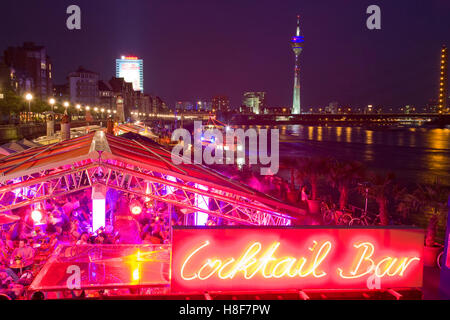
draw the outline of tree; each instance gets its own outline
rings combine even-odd
[[[449,194],[449,190],[441,185],[437,177],[432,184],[422,185],[418,185],[416,190],[411,194],[405,194],[399,206],[405,210],[408,208],[409,213],[430,214],[427,229],[425,242],[427,246],[435,246],[437,229],[441,219],[446,216],[447,208],[447,199]]]
[[[393,193],[394,188],[395,184],[395,176],[392,172],[385,175],[381,175],[376,173],[370,173],[368,178],[370,186],[369,187],[368,197],[375,200],[379,208],[379,214],[381,225],[385,226],[389,224],[389,219],[388,204],[389,198]],[[365,188],[360,187],[359,190],[360,192],[365,194]]]
[[[360,162],[354,161],[340,161],[335,159],[330,162],[328,167],[327,178],[333,187],[338,189],[339,193],[339,206],[340,210],[344,210],[347,205],[349,192],[352,185],[356,183],[360,179],[364,177],[365,171],[364,166]]]
[[[0,109],[2,113],[7,114],[16,114],[20,112],[25,110],[25,103],[23,98],[17,95],[14,91],[10,90],[6,90],[4,93],[4,98],[0,100]]]
[[[303,181],[307,180],[311,185],[311,199],[316,201],[317,197],[317,191],[318,183],[319,179],[327,173],[328,164],[331,162],[331,159],[320,157],[305,157],[307,158],[302,158],[297,161],[297,166],[296,175],[297,179],[299,179]]]
[[[23,96],[17,95],[12,89],[7,89],[4,93],[4,98],[0,100],[0,113],[3,115],[7,115],[9,120],[8,122],[11,122],[11,116],[18,116],[22,112],[28,111],[28,102],[26,102]],[[41,113],[50,110],[50,107],[47,102],[41,100],[36,98],[31,101],[31,110],[36,113]]]
[[[290,173],[290,185],[293,190],[295,186],[295,174],[297,166],[297,160],[290,157],[285,157],[287,158],[282,158],[280,162],[280,169],[289,169]]]

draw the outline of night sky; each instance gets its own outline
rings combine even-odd
[[[272,1],[229,0],[223,1],[117,0],[15,0],[1,2],[0,49],[30,41],[46,46],[53,61],[55,84],[63,83],[67,74],[81,65],[100,74],[101,79],[108,80],[115,74],[115,59],[124,54],[136,55],[144,59],[144,87],[146,93],[157,94],[172,106],[176,100],[194,101],[199,98],[209,99],[216,94],[229,95],[232,106],[240,106],[243,91],[266,91],[268,106],[290,106],[292,102],[294,56],[289,43],[295,32],[297,12],[301,15],[302,32],[305,38],[305,44],[301,59],[301,107],[325,105],[332,101],[359,107],[369,104],[398,107],[408,104],[423,105],[437,94],[440,48],[442,44],[450,45],[450,0],[411,1],[407,0],[321,0],[288,0]],[[82,14],[82,29],[71,31],[66,28],[66,8],[72,4],[80,5]],[[367,30],[366,25],[366,7],[374,3],[381,7],[381,30]]]

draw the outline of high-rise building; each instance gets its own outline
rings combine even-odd
[[[445,45],[444,45],[441,50],[440,69],[439,87],[438,100],[438,113],[442,114],[443,113],[449,113],[448,109],[447,108],[447,99],[448,95],[447,88],[448,75],[447,70],[447,64],[448,58],[447,49]]]
[[[229,98],[226,96],[214,96],[212,100],[212,111],[215,112],[228,112],[230,111],[230,107]]]
[[[293,101],[292,110],[292,114],[301,114],[300,91],[300,64],[299,57],[302,50],[304,41],[304,37],[300,35],[300,17],[298,14],[297,19],[297,25],[296,34],[291,40],[291,45],[295,55],[294,81]]]
[[[99,74],[88,70],[80,66],[76,71],[70,73],[67,78],[69,85],[70,100],[72,104],[94,105],[98,104],[99,98],[99,92],[98,88]]]
[[[124,78],[125,81],[133,84],[133,90],[138,91],[144,92],[144,87],[143,64],[143,60],[137,57],[133,56],[122,56],[121,59],[116,59],[116,78]]]
[[[265,107],[265,97],[266,93],[264,92],[245,92],[243,96],[243,101],[242,105],[251,108],[254,114],[262,114]]]
[[[32,91],[36,97],[44,100],[53,95],[52,88],[52,64],[45,47],[36,45],[32,42],[26,42],[20,47],[9,47],[4,53],[4,59],[7,66],[13,68],[15,72],[18,86],[16,90],[18,94],[22,94],[28,91]]]

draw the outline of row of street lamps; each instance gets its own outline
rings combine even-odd
[[[116,110],[107,109],[103,108],[94,107],[92,111],[96,112],[100,111],[102,114],[102,118],[105,111],[110,115],[112,114],[110,113],[116,114]],[[24,98],[28,101],[29,113],[30,115],[31,113],[31,102],[33,99],[33,95],[30,93],[26,93]],[[49,105],[50,103],[53,112],[54,112],[56,101],[53,97],[49,99]],[[67,109],[70,105],[70,103],[64,100],[63,105],[65,109],[67,113]],[[79,113],[82,109],[82,107],[80,104],[76,104],[75,107],[78,111]],[[85,110],[87,111],[91,111],[91,107],[86,105]]]
[[[137,115],[142,116],[147,116],[147,115],[146,113],[131,112],[131,115],[139,116]],[[150,114],[149,112],[148,116],[150,116]]]

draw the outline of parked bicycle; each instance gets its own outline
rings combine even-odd
[[[444,247],[445,249],[444,245],[441,244],[437,244],[441,247],[439,254],[437,256],[437,267],[438,265],[439,269],[442,269],[442,264],[443,266],[445,262],[444,261]]]
[[[322,202],[321,213],[322,211],[322,219],[325,225],[348,225],[349,223],[352,219],[352,215],[345,211],[337,210],[336,210],[334,206],[329,206],[326,202]]]
[[[378,214],[375,218],[372,218],[365,213],[363,213],[360,217],[354,218],[350,221],[349,226],[369,226],[380,225],[381,222],[379,216]]]

